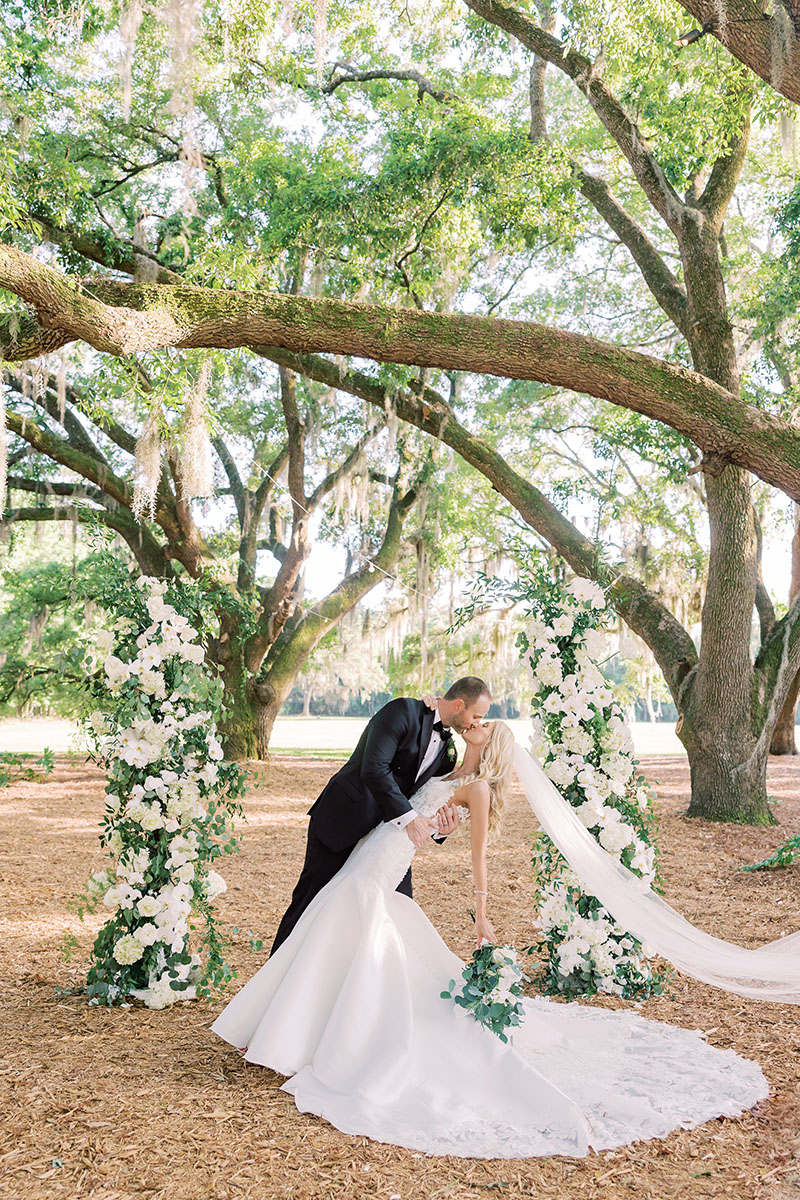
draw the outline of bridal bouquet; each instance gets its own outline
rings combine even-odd
[[[237,799],[244,790],[244,775],[236,764],[225,762],[215,723],[222,704],[221,682],[206,665],[200,631],[209,631],[207,604],[200,585],[145,577],[133,582],[120,564],[108,563],[99,598],[111,621],[98,638],[98,669],[90,684],[100,707],[85,722],[92,756],[107,772],[105,813],[101,838],[113,862],[90,879],[85,908],[108,910],[109,917],[96,938],[87,989],[91,1002],[113,1004],[133,995],[155,1009],[208,991],[231,977],[215,924],[213,901],[227,886],[213,866],[219,857],[236,849],[231,820],[241,812]],[[192,939],[196,916],[202,917],[204,932]]]
[[[466,964],[462,973],[463,986],[455,995],[456,981],[451,979],[448,990],[440,992],[442,998],[451,999],[499,1037],[505,1043],[511,1041],[505,1030],[521,1024],[524,1014],[521,998],[524,983],[527,979],[513,947],[484,944],[474,952],[471,961]]]

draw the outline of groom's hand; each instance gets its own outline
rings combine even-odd
[[[405,826],[405,830],[416,848],[423,848],[429,842],[432,830],[432,825],[429,819],[418,815]]]

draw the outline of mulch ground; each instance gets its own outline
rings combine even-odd
[[[800,1196],[800,1009],[739,999],[676,975],[667,995],[649,1000],[640,1010],[644,1016],[706,1031],[709,1042],[759,1060],[772,1086],[770,1099],[737,1120],[721,1119],[669,1137],[590,1157],[474,1162],[454,1158],[436,1159],[342,1135],[314,1117],[298,1114],[278,1075],[245,1063],[208,1029],[226,999],[181,1004],[168,1011],[88,1008],[84,997],[66,991],[81,986],[99,917],[80,922],[67,905],[101,861],[96,838],[103,779],[97,771],[63,757],[50,781],[13,786],[0,793],[3,1049],[0,1079],[7,1134],[0,1148],[0,1196],[23,1200],[68,1196],[89,1200],[307,1200],[324,1197],[483,1200],[490,1196],[672,1200],[730,1196],[740,1200],[789,1200]],[[800,927],[800,865],[776,872],[743,874],[739,865],[759,859],[800,827],[800,761],[772,760],[769,779],[781,825],[767,830],[687,821],[688,771],[680,758],[651,758],[644,765],[658,792],[662,866],[667,900],[691,920],[716,935],[751,947]],[[251,950],[249,929],[268,945],[301,865],[308,805],[337,764],[286,757],[262,769],[247,799],[242,853],[223,864],[230,890],[219,900],[222,921],[234,928],[230,957],[242,983],[266,956]],[[530,809],[517,795],[491,858],[491,910],[499,935],[522,946],[531,941]],[[415,896],[457,953],[471,953],[469,853],[464,836],[416,857]],[[625,1003],[603,998],[606,1008]]]

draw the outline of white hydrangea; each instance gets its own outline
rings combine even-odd
[[[207,900],[212,901],[227,890],[227,885],[223,877],[215,870],[211,869],[207,873],[205,881],[205,889]]]
[[[562,737],[562,744],[571,751],[583,756],[589,754],[592,750],[594,746],[594,740],[590,734],[585,730],[579,727],[568,727],[563,730]]]
[[[564,758],[558,757],[547,763],[544,769],[546,773],[556,787],[562,788],[568,786],[575,779],[575,771],[573,766]]]
[[[618,856],[623,850],[635,840],[635,830],[627,823],[621,820],[614,822],[610,822],[603,825],[599,835],[599,840],[602,846],[610,853]]]
[[[144,952],[144,946],[137,938],[132,935],[123,935],[115,944],[113,950],[113,956],[120,965],[131,965],[139,960]]]
[[[585,651],[590,660],[596,660],[601,658],[605,652],[606,640],[604,635],[598,630],[590,628],[584,631],[582,640],[582,644]]]
[[[139,673],[139,684],[143,692],[157,699],[163,699],[166,693],[166,689],[164,676],[162,672],[155,670],[144,670]]]

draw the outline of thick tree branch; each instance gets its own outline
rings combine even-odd
[[[72,504],[57,507],[41,506],[6,510],[3,518],[6,523],[32,522],[36,523],[67,520],[92,525],[98,523],[117,532],[129,546],[141,570],[146,574],[168,577],[174,573],[168,558],[147,528],[122,509],[100,508]]]
[[[589,59],[565,45],[517,9],[498,0],[465,0],[467,6],[488,22],[504,30],[541,58],[555,66],[575,82],[629,163],[637,180],[653,206],[673,231],[677,232],[681,217],[682,203],[649,148],[637,125],[629,117],[618,99],[602,80]]]
[[[224,347],[274,345],[299,353],[318,351],[443,369],[538,381],[596,396],[667,424],[695,442],[710,460],[742,466],[795,499],[800,499],[800,431],[785,420],[751,406],[705,376],[661,360],[583,335],[524,321],[435,313],[280,294],[255,294],[190,287],[133,286],[106,281],[95,282],[91,289],[105,300],[89,299],[59,274],[11,247],[0,246],[0,283],[43,305],[44,320],[71,332],[62,334],[63,341],[80,336],[98,349],[116,353],[173,345],[179,347]]]
[[[689,670],[697,663],[697,654],[691,638],[666,607],[637,580],[629,576],[616,576],[613,566],[605,561],[598,550],[536,487],[513,470],[500,455],[471,434],[458,422],[449,406],[432,388],[426,388],[420,394],[398,389],[391,392],[365,374],[347,370],[328,360],[314,355],[297,355],[272,347],[262,347],[261,352],[266,356],[312,378],[349,392],[384,410],[390,401],[399,417],[448,444],[468,462],[479,470],[541,536],[561,554],[576,572],[609,585],[616,604],[628,623],[651,647],[674,695]]]
[[[37,451],[95,484],[107,495],[126,508],[130,508],[132,503],[132,487],[116,475],[109,465],[78,449],[65,440],[42,428],[30,419],[26,419],[12,410],[7,410],[6,417],[8,427]]]
[[[732,198],[744,165],[749,142],[750,124],[750,112],[748,108],[744,123],[728,150],[717,158],[714,163],[706,185],[695,206],[706,214],[711,221],[716,231],[719,232],[729,203]]]
[[[71,410],[70,406],[65,401],[62,413],[56,385],[51,376],[47,381],[43,393],[39,394],[32,377],[26,376],[30,386],[27,390],[31,400],[46,412],[63,427],[71,444],[83,452],[96,458],[99,462],[108,465],[106,457]],[[21,370],[12,374],[12,386],[21,398],[25,397],[26,390],[25,385],[26,377]],[[65,388],[65,398],[70,395],[70,389]]]
[[[584,170],[579,164],[575,163],[572,169],[581,192],[629,250],[653,296],[681,333],[688,338],[691,331],[691,326],[688,301],[684,289],[663,258],[644,231],[615,198],[604,180]]]
[[[720,22],[720,0],[678,0],[683,8],[696,19],[699,26],[710,26],[709,33],[723,44],[726,49],[779,92],[795,103],[800,103],[800,20],[795,2],[775,4],[766,15],[763,6],[753,0],[724,0],[724,10],[728,20]],[[684,53],[691,54],[691,46]]]
[[[244,525],[246,514],[246,509],[248,501],[247,492],[236,463],[222,438],[214,436],[212,443],[224,469],[230,485],[230,492],[233,497],[240,525]]]
[[[12,410],[7,410],[6,417],[8,427],[37,451],[98,486],[110,499],[129,511],[132,504],[133,490],[131,485],[119,477],[109,466],[82,452],[68,442]],[[172,496],[163,497],[160,491],[154,520],[165,533],[169,543],[162,553],[180,560],[192,575],[197,572],[201,557],[207,555],[203,545],[186,544],[183,531],[172,508]],[[132,524],[138,525],[131,516]]]
[[[61,496],[91,500],[97,504],[102,505],[106,502],[102,491],[82,483],[76,484],[46,479],[42,480],[9,474],[7,478],[8,487],[12,490],[28,491],[43,496]]]
[[[181,282],[180,276],[162,264],[156,255],[144,247],[134,246],[133,241],[111,240],[100,231],[90,233],[62,228],[42,210],[31,210],[29,215],[40,227],[47,241],[67,249],[99,265],[127,273],[133,277],[136,272],[136,256],[145,257],[153,263],[156,273],[155,282],[164,284]]]

